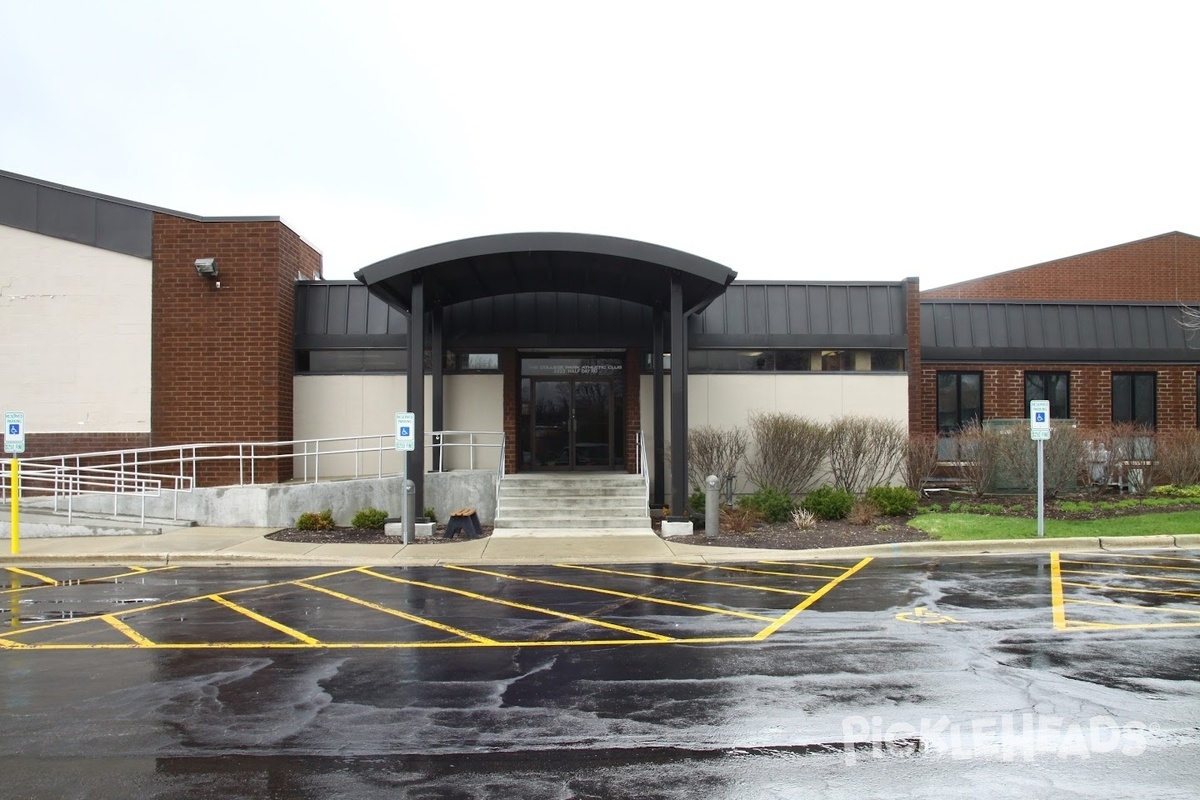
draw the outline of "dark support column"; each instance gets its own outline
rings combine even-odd
[[[431,415],[431,431],[438,432],[445,430],[444,411],[444,350],[443,327],[443,308],[439,305],[431,310],[432,403]],[[442,460],[445,452],[436,446],[432,453],[432,471],[439,472],[443,469]],[[434,436],[434,445],[440,444],[440,436]]]
[[[423,278],[418,271],[412,278],[411,303],[408,336],[408,411],[414,414],[415,420],[414,431],[416,447],[407,457],[408,478],[414,482],[415,515],[422,516],[424,507],[424,436],[426,429],[424,401],[424,334],[425,310],[423,286]]]
[[[687,521],[689,517],[687,506],[688,493],[687,464],[687,439],[688,435],[687,412],[687,335],[683,304],[682,282],[678,274],[673,273],[671,279],[671,303],[670,314],[671,336],[671,457],[672,469],[670,505],[672,521]]]
[[[661,306],[655,306],[653,313],[653,341],[651,350],[653,374],[653,419],[654,423],[653,444],[653,471],[654,477],[651,504],[660,509],[665,503],[665,439],[666,431],[664,410],[665,405],[663,359],[664,345],[664,315]]]

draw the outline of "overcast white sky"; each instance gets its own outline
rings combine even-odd
[[[279,215],[324,254],[326,278],[339,278],[389,255],[458,238],[514,231],[577,231],[645,240],[716,260],[755,280],[897,280],[916,274],[927,288],[1176,230],[1200,234],[1199,2],[819,2],[430,2],[190,0],[0,0],[0,169],[199,215]]]

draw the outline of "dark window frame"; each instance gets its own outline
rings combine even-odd
[[[1119,372],[1113,371],[1111,375],[1110,383],[1111,389],[1111,420],[1114,424],[1131,423],[1154,430],[1157,424],[1157,372]],[[1143,391],[1148,382],[1151,396],[1148,420],[1147,422],[1144,408],[1139,408],[1138,395],[1139,384]],[[1120,399],[1122,407],[1127,406],[1129,410],[1128,417],[1124,415],[1118,417],[1118,403]],[[1123,399],[1118,395],[1127,395]],[[1124,387],[1117,385],[1127,383]]]
[[[1071,375],[1069,371],[1026,370],[1024,374],[1025,403],[1024,409],[1027,414],[1031,400],[1049,400],[1051,404],[1050,409],[1051,419],[1070,419],[1071,397],[1070,379]],[[1065,408],[1053,399],[1050,385],[1052,381],[1062,380],[1065,384]],[[1030,378],[1040,378],[1043,382],[1041,396],[1035,396],[1030,390]]]
[[[972,420],[977,420],[981,425],[984,418],[984,387],[983,372],[976,370],[952,371],[937,371],[935,391],[936,405],[936,423],[939,434],[951,434],[959,431]],[[954,379],[955,406],[953,410],[956,421],[953,426],[943,424],[943,415],[949,411],[943,408],[942,401],[943,396],[942,385],[945,378]],[[978,407],[968,415],[963,412],[963,378],[972,377],[978,379]]]

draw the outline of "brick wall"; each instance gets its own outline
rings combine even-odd
[[[505,440],[505,474],[514,474],[518,472],[519,460],[518,455],[524,450],[518,439],[518,407],[520,392],[519,356],[515,348],[503,348],[500,354],[503,379],[503,418],[502,422]]]
[[[641,428],[641,400],[642,350],[635,348],[631,348],[626,351],[624,371],[625,420],[624,443],[624,455],[627,472],[635,475],[639,469],[637,445],[637,435]]]
[[[1158,430],[1196,428],[1197,421],[1196,365],[1164,366],[1128,366],[1036,363],[1014,364],[922,364],[918,384],[922,400],[916,407],[919,411],[917,432],[934,433],[937,429],[937,403],[936,382],[938,372],[981,372],[983,376],[983,407],[985,419],[1024,418],[1029,415],[1024,400],[1025,371],[1070,372],[1070,413],[1081,428],[1093,428],[1111,423],[1111,376],[1113,372],[1152,372],[1157,375],[1156,426]]]
[[[1200,238],[1185,233],[1174,232],[1154,237],[925,291],[921,295],[927,299],[1067,300],[1073,301],[1162,302],[1200,302]]]
[[[320,277],[321,256],[279,221],[197,221],[158,213],[154,215],[152,329],[152,443],[156,445],[190,443],[287,441],[293,438],[292,418],[294,281],[299,277],[312,279]],[[211,464],[200,473],[201,485],[215,485],[237,481],[236,462]],[[259,480],[278,481],[291,479],[291,460],[263,462],[255,469]],[[220,273],[216,280],[197,276],[194,261],[214,256]]]

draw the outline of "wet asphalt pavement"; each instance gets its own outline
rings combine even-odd
[[[0,761],[8,797],[553,798],[663,797],[1194,797],[1200,795],[1200,553],[1081,554],[829,562],[798,564],[368,568],[12,568],[0,572]]]

